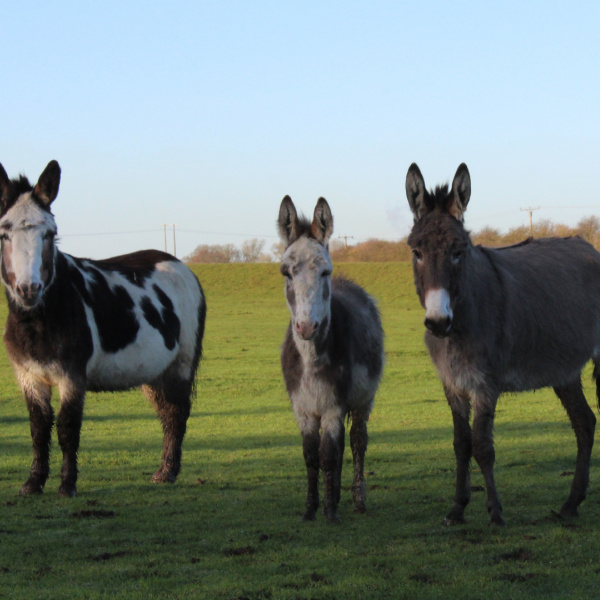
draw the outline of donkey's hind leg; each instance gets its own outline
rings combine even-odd
[[[51,436],[54,419],[54,414],[50,403],[51,397],[51,388],[47,386],[24,384],[23,379],[20,378],[30,418],[30,429],[33,446],[33,459],[29,477],[20,490],[20,494],[25,495],[42,493],[49,474],[49,461]]]
[[[366,494],[364,476],[364,463],[368,442],[367,422],[368,416],[363,415],[360,411],[353,411],[351,415],[352,423],[350,433],[350,441],[352,453],[354,469],[354,473],[352,489],[354,504],[354,511],[360,513],[366,513]]]
[[[165,375],[158,381],[141,387],[143,392],[154,406],[160,419],[164,435],[161,465],[152,477],[152,481],[159,483],[169,482],[174,484],[181,467],[182,445],[191,409],[192,382],[170,375]]]
[[[564,386],[553,388],[561,401],[569,417],[577,439],[577,455],[575,473],[569,497],[563,505],[560,512],[564,516],[577,516],[579,504],[585,499],[589,480],[589,470],[596,420],[595,416],[588,404],[583,393],[580,378]]]

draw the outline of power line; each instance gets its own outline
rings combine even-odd
[[[110,235],[126,235],[142,233],[155,233],[161,229],[157,228],[154,228],[156,229],[142,230],[119,231],[107,232],[79,233],[71,234],[61,234],[60,236],[61,238],[68,237],[99,236]]]

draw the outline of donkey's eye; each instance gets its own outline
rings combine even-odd
[[[7,233],[4,233],[0,235],[0,241],[8,241],[9,239],[9,237]]]
[[[463,255],[463,250],[461,249],[453,251],[451,255],[451,259],[454,264],[458,264],[460,261]]]
[[[423,259],[423,255],[421,251],[417,249],[413,249],[412,252],[414,258],[418,261],[422,261]]]
[[[43,240],[54,239],[55,235],[56,235],[55,232],[49,231],[42,236],[42,238]]]
[[[323,277],[329,277],[331,275],[331,271],[327,270],[326,270],[321,273],[322,278]]]

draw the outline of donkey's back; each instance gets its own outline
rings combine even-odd
[[[561,385],[576,378],[587,361],[600,358],[600,254],[588,243],[579,237],[539,239],[500,249],[481,249],[490,262],[501,288],[495,302],[502,303],[500,327],[503,338],[503,348],[499,355],[505,363],[501,385],[502,391],[514,391]]]

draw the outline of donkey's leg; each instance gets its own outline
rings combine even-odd
[[[474,404],[473,433],[473,455],[481,470],[485,481],[487,496],[486,506],[490,516],[490,523],[502,526],[506,525],[502,515],[502,507],[496,489],[493,470],[495,459],[495,452],[493,442],[493,424],[497,397],[489,394],[483,394],[475,399]]]
[[[354,473],[352,489],[354,504],[354,512],[366,513],[366,494],[364,478],[364,462],[368,441],[367,423],[368,415],[366,416],[359,411],[352,411],[352,424],[350,432],[350,440],[353,459]]]
[[[470,414],[470,403],[468,399],[459,397],[446,389],[446,395],[452,411],[454,431],[454,449],[456,460],[456,483],[454,504],[444,519],[444,523],[450,525],[465,523],[464,511],[470,500],[471,495],[470,482],[470,462],[472,455],[472,434],[469,422]]]
[[[343,466],[343,457],[345,449],[345,429],[342,420],[342,429],[341,433],[338,438],[339,454],[339,458],[336,472],[334,481],[335,485],[334,489],[335,491],[335,498],[336,506],[340,506],[339,505],[341,498],[341,482]]]
[[[181,467],[182,445],[186,430],[187,422],[191,409],[191,401],[192,383],[172,375],[165,375],[160,381],[149,385],[144,385],[142,389],[147,397],[153,404],[158,414],[164,434],[161,464],[159,468],[152,477],[152,481],[159,483],[169,482],[174,484]]]
[[[29,477],[20,490],[20,495],[41,493],[49,475],[49,460],[52,428],[54,421],[54,414],[51,405],[51,387],[42,384],[29,382],[25,383],[23,377],[19,377],[21,381],[23,391],[30,417],[30,429],[33,446],[33,459]]]
[[[302,426],[303,452],[307,473],[307,481],[308,485],[306,503],[306,509],[302,519],[304,521],[310,521],[315,520],[316,515],[319,505],[319,492],[318,488],[319,472],[319,453],[320,441],[319,428],[320,422],[316,419],[307,419]]]
[[[334,415],[324,415],[321,420],[322,434],[319,452],[321,468],[323,472],[324,486],[324,512],[330,522],[340,522],[337,512],[340,495],[345,430],[342,415],[337,410]]]
[[[59,495],[65,497],[74,497],[77,491],[76,486],[78,472],[77,467],[77,455],[79,447],[85,394],[85,387],[81,385],[75,385],[69,381],[59,385],[61,404],[56,423],[58,437],[63,455],[63,460],[61,472],[61,484],[58,491]]]
[[[589,480],[589,469],[595,429],[596,419],[586,400],[582,390],[580,377],[579,379],[565,386],[553,388],[566,410],[569,417],[577,439],[577,455],[575,473],[569,497],[563,505],[560,512],[564,516],[577,516],[579,504],[585,499]]]

